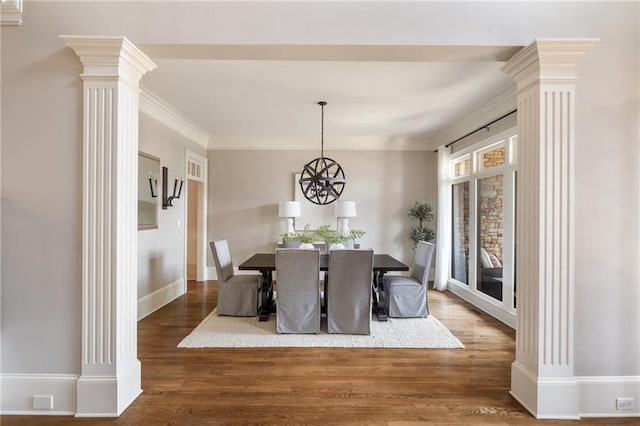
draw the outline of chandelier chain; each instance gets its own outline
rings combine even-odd
[[[324,107],[327,103],[323,101],[317,103],[321,106],[321,158],[324,158]]]

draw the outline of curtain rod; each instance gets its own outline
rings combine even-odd
[[[445,147],[448,147],[452,145],[481,130],[485,129],[489,130],[488,127],[493,124],[517,112],[517,109],[505,114],[502,116],[476,129],[453,141],[445,145]],[[438,152],[437,148],[434,152],[434,154]]]

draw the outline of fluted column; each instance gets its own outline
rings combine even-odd
[[[517,83],[518,125],[518,159],[516,241],[517,325],[516,332],[516,358],[512,366],[511,394],[538,418],[579,418],[578,389],[573,373],[574,361],[573,286],[574,250],[573,218],[574,214],[574,173],[575,97],[576,65],[583,56],[597,41],[592,39],[546,40],[537,41],[520,51],[504,66],[503,71],[513,76]]]
[[[137,352],[137,173],[139,82],[143,74],[155,68],[154,63],[124,37],[61,36],[64,42],[77,53],[84,67],[82,75],[84,96],[83,105],[83,214],[82,285],[82,357],[81,374],[77,386],[77,416],[118,416],[141,392],[141,372]]]

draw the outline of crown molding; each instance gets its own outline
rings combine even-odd
[[[0,4],[0,26],[20,26],[22,23],[22,0],[2,0]]]
[[[358,141],[349,141],[347,140],[335,145],[325,143],[324,150],[325,154],[329,151],[333,152],[346,151],[433,151],[433,149],[424,145],[423,141],[417,140],[400,140],[392,141],[380,140]],[[207,150],[218,151],[304,151],[315,152],[319,154],[320,150],[315,146],[307,145],[301,146],[299,141],[293,140],[288,142],[280,140],[278,143],[267,143],[260,145],[250,142],[245,142],[241,140],[233,141],[228,140],[224,143],[211,143]]]
[[[446,128],[435,136],[429,139],[429,143],[434,149],[443,144],[447,144],[499,117],[513,110],[516,106],[516,90],[515,85],[507,89],[500,93],[490,101],[457,121],[452,125]]]
[[[163,124],[207,150],[210,135],[166,102],[143,86],[141,86],[141,90],[139,102],[140,111]]]

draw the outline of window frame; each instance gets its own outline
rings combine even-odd
[[[516,309],[513,302],[514,298],[515,244],[515,221],[517,158],[517,128],[514,127],[498,133],[453,153],[450,155],[451,175],[448,191],[452,191],[453,185],[464,182],[469,182],[469,248],[468,283],[466,284],[453,278],[451,268],[448,272],[448,286],[452,291],[471,303],[515,329]],[[503,175],[503,190],[505,195],[503,203],[503,286],[502,301],[493,298],[477,289],[478,229],[478,180],[497,175]],[[486,168],[482,166],[482,155],[502,146],[505,146],[505,162],[500,165]],[[468,158],[471,160],[469,174],[454,177],[455,165]],[[453,239],[453,225],[448,239]]]

